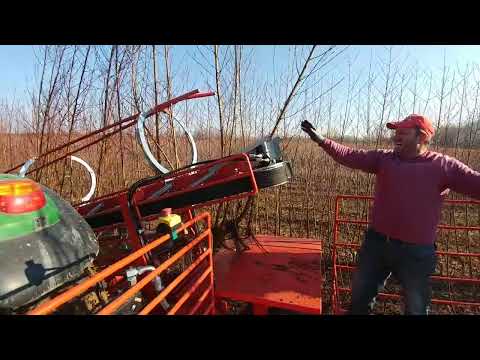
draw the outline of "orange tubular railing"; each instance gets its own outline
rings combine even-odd
[[[333,259],[333,276],[332,307],[333,313],[338,314],[345,313],[345,306],[340,299],[340,294],[351,294],[351,288],[342,283],[346,275],[350,276],[356,268],[356,264],[346,264],[347,260],[342,255],[339,250],[343,248],[356,251],[360,248],[360,244],[346,241],[339,241],[340,229],[340,224],[352,224],[359,227],[358,230],[366,226],[370,223],[368,219],[363,220],[344,218],[340,217],[341,204],[345,201],[373,201],[373,197],[367,196],[341,195],[336,197],[334,230],[333,235],[332,253]],[[453,251],[449,249],[436,251],[437,255],[445,257],[447,268],[444,274],[436,275],[431,275],[431,281],[443,284],[448,287],[449,291],[454,286],[470,285],[474,287],[480,286],[480,277],[472,272],[468,275],[462,276],[454,276],[450,273],[454,270],[448,266],[452,258],[457,257],[463,257],[462,262],[467,263],[473,260],[477,262],[480,261],[480,249],[468,246],[468,251]],[[448,299],[436,298],[435,291],[430,302],[434,305],[442,305],[451,307],[453,313],[461,313],[463,310],[455,310],[460,307],[467,307],[471,313],[480,313],[480,301],[474,296],[469,299],[458,298],[459,294],[449,294]],[[463,232],[475,232],[480,236],[480,226],[470,226],[441,224],[437,226],[439,230],[457,230]],[[480,201],[470,200],[444,200],[445,205],[454,205],[476,206],[480,205]],[[377,298],[381,300],[393,299],[398,300],[403,298],[400,294],[380,292]],[[471,263],[471,268],[474,268]]]
[[[207,278],[209,282],[207,290],[201,294],[190,313],[193,314],[205,304],[209,301],[206,314],[214,313],[213,274],[213,242],[211,228],[211,217],[209,213],[203,213],[182,225],[177,231],[180,232],[200,221],[206,221],[207,229],[198,235],[190,242],[149,273],[117,298],[109,303],[96,314],[101,315],[111,315],[136,294],[150,284],[153,280],[203,241],[208,240],[208,248],[198,258],[173,280],[141,310],[139,314],[144,315],[149,313],[195,270],[207,260],[208,265],[203,273],[172,307],[168,310],[168,314],[175,314]],[[63,293],[33,309],[26,315],[49,315],[63,305],[73,300],[91,288],[141,257],[169,240],[171,235],[164,235],[145,246]]]

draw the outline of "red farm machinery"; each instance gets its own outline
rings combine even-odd
[[[145,120],[161,112],[168,112],[175,103],[215,95],[195,90],[158,105],[149,111],[137,114],[78,138],[6,171],[23,178],[68,157],[86,167],[91,177],[91,189],[81,202],[64,208],[79,215],[74,222],[90,229],[94,235],[89,237],[91,252],[78,251],[77,247],[84,247],[80,241],[72,245],[65,236],[60,239],[47,234],[39,252],[54,252],[58,263],[44,263],[33,254],[17,262],[27,269],[18,267],[17,284],[4,280],[0,287],[0,305],[11,313],[35,315],[58,314],[95,314],[102,315],[123,314],[195,315],[244,314],[322,314],[326,291],[331,289],[329,298],[331,313],[342,314],[348,300],[350,276],[354,266],[360,231],[369,221],[362,213],[342,212],[342,202],[357,202],[357,209],[367,207],[371,198],[342,196],[337,198],[333,239],[326,264],[321,263],[325,256],[320,240],[249,234],[248,238],[241,238],[236,223],[227,224],[229,229],[214,227],[210,213],[199,209],[236,200],[250,201],[263,189],[284,185],[292,179],[291,164],[283,158],[278,138],[267,138],[237,154],[206,161],[199,161],[193,135],[181,123],[191,150],[191,164],[170,171],[161,165],[153,155],[145,136]],[[148,163],[155,171],[156,175],[139,180],[124,190],[94,198],[96,179],[94,169],[74,154],[130,127],[135,127],[136,139],[142,148]],[[446,289],[447,297],[432,300],[434,304],[456,309],[449,312],[479,312],[480,304],[477,295],[478,277],[471,269],[463,276],[451,276],[447,266],[470,261],[476,264],[480,254],[470,249],[446,250],[438,250],[447,260],[446,272],[435,277]],[[480,234],[480,226],[444,226],[444,230]],[[470,299],[460,299],[452,289],[455,285],[471,287]],[[35,163],[66,148],[67,152],[30,170]],[[234,247],[220,246],[219,239],[231,233]],[[394,288],[390,294],[382,293],[379,297],[397,300],[402,296]],[[42,267],[44,278],[22,276]],[[478,206],[474,201],[451,205]],[[332,274],[328,288],[325,274],[326,270]],[[50,278],[47,269],[56,269]],[[75,238],[76,230],[72,228],[71,237]],[[65,252],[67,242],[70,250]]]

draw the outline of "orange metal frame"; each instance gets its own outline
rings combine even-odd
[[[225,184],[231,181],[239,179],[247,179],[251,187],[249,191],[238,194],[203,202],[182,208],[175,209],[176,212],[184,213],[192,210],[198,207],[203,207],[222,202],[235,200],[256,195],[259,191],[251,163],[246,153],[236,154],[210,162],[207,167],[200,165],[182,170],[174,175],[175,177],[188,179],[190,172],[196,172],[200,174],[196,177],[202,176],[213,166],[220,164],[226,164],[236,169],[228,172],[223,177],[221,171],[211,180],[205,181],[205,184],[201,184],[195,187],[195,189],[208,188],[217,185]],[[109,212],[121,210],[122,215],[122,219],[115,223],[100,227],[95,227],[94,230],[97,233],[124,225],[128,232],[128,242],[134,250],[138,250],[143,246],[138,234],[133,218],[131,217],[128,199],[128,188],[124,190],[82,203],[74,206],[79,214],[85,217],[88,212],[99,205],[104,204],[104,208],[91,216],[93,217],[108,214]],[[138,219],[144,221],[149,221],[157,218],[158,214],[142,217],[140,211],[140,206],[160,200],[158,199],[149,199],[149,196],[164,185],[169,176],[168,173],[164,179],[160,179],[154,183],[146,185],[137,189],[132,199],[133,210],[136,214]],[[187,193],[193,190],[188,188],[187,183],[180,188],[187,187],[187,189],[176,191],[172,194],[162,196],[161,199],[165,199]],[[147,256],[142,256],[136,261],[136,265],[147,265]]]
[[[218,313],[229,313],[225,301],[237,301],[251,304],[253,315],[267,315],[271,309],[318,315],[322,314],[322,297],[321,299],[323,277],[321,271],[321,242],[317,240],[301,238],[292,238],[263,235],[256,235],[257,240],[261,247],[255,244],[251,245],[249,249],[240,254],[224,250],[220,250],[215,257],[215,273],[216,289],[215,294],[217,301]]]
[[[351,293],[351,288],[339,287],[338,280],[338,276],[340,271],[344,270],[352,272],[355,270],[356,266],[340,265],[338,262],[338,254],[337,249],[342,248],[359,249],[360,245],[338,241],[339,229],[339,224],[356,224],[360,226],[366,226],[370,222],[362,220],[343,219],[339,218],[340,207],[343,200],[350,201],[360,200],[369,201],[373,201],[373,197],[367,196],[341,195],[336,197],[335,215],[333,245],[333,280],[332,303],[332,309],[335,314],[341,314],[345,313],[345,309],[341,307],[338,297],[341,292]],[[446,276],[431,276],[431,280],[453,283],[461,283],[478,284],[480,287],[480,279],[464,277],[463,278]],[[448,305],[452,305],[472,307],[480,310],[480,302],[470,302],[462,301],[437,299],[433,298],[431,304]],[[437,255],[448,256],[462,256],[476,258],[480,258],[480,252],[464,252],[442,251],[436,251]],[[480,231],[480,227],[474,226],[454,226],[440,224],[437,229],[469,231]],[[445,204],[457,205],[461,204],[466,205],[480,205],[480,201],[468,200],[444,200]],[[377,299],[401,299],[402,295],[394,294],[379,293]]]
[[[200,221],[206,221],[207,229],[201,233],[193,240],[174,254],[167,260],[114,300],[108,304],[96,314],[101,315],[111,315],[137,293],[147,286],[159,275],[180,259],[192,249],[203,241],[208,240],[208,248],[188,267],[146,305],[139,314],[144,315],[148,314],[163,300],[205,260],[209,263],[206,269],[193,285],[169,310],[168,315],[174,315],[207,278],[209,283],[207,288],[198,299],[194,308],[190,310],[189,314],[196,314],[201,305],[209,304],[203,314],[214,314],[213,257],[213,243],[211,228],[211,217],[209,213],[203,213],[182,225],[178,230],[180,232]],[[70,289],[27,313],[27,315],[45,315],[50,314],[63,305],[78,297],[94,286],[142,257],[148,252],[170,240],[170,235],[165,235],[138,250]]]
[[[233,175],[223,176],[216,180],[207,182],[207,184],[201,184],[195,188],[198,189],[225,184],[231,181],[247,177],[251,185],[251,190],[240,194],[228,196],[224,198],[212,200],[193,205],[190,205],[184,208],[176,209],[176,211],[182,211],[199,207],[204,207],[223,202],[236,200],[256,195],[259,191],[256,182],[255,177],[251,163],[247,154],[243,153],[240,153],[216,160],[210,163],[209,162],[209,167],[219,164],[237,161],[245,161],[242,165],[245,169],[240,168],[240,163],[237,164],[238,168]],[[139,200],[134,196],[133,202],[139,218],[143,220],[153,219],[159,215],[154,215],[142,218],[138,206],[158,201],[158,199],[149,200],[148,196],[142,195],[148,198],[145,200]],[[185,190],[175,191],[175,193],[167,195],[161,197],[162,200],[183,194],[192,190],[190,188]],[[188,173],[188,172],[198,170],[189,168],[176,175],[177,176],[182,176]],[[149,193],[153,192],[151,189]]]

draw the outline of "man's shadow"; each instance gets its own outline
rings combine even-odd
[[[33,260],[29,260],[25,262],[26,267],[24,271],[26,277],[28,281],[28,283],[18,288],[0,296],[0,300],[4,300],[32,287],[36,287],[41,286],[43,282],[67,269],[79,264],[91,256],[87,255],[65,266],[50,268],[45,268],[42,263],[37,263]],[[65,281],[65,283],[70,283],[71,281]],[[79,274],[79,277],[82,277],[82,274]],[[52,288],[47,290],[53,290]],[[61,286],[65,284],[59,285]]]

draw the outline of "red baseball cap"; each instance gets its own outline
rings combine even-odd
[[[386,124],[387,128],[391,129],[406,128],[415,128],[417,127],[429,138],[433,137],[435,130],[432,124],[428,118],[424,116],[415,114],[411,114],[404,119],[400,121],[396,122],[390,122]]]

